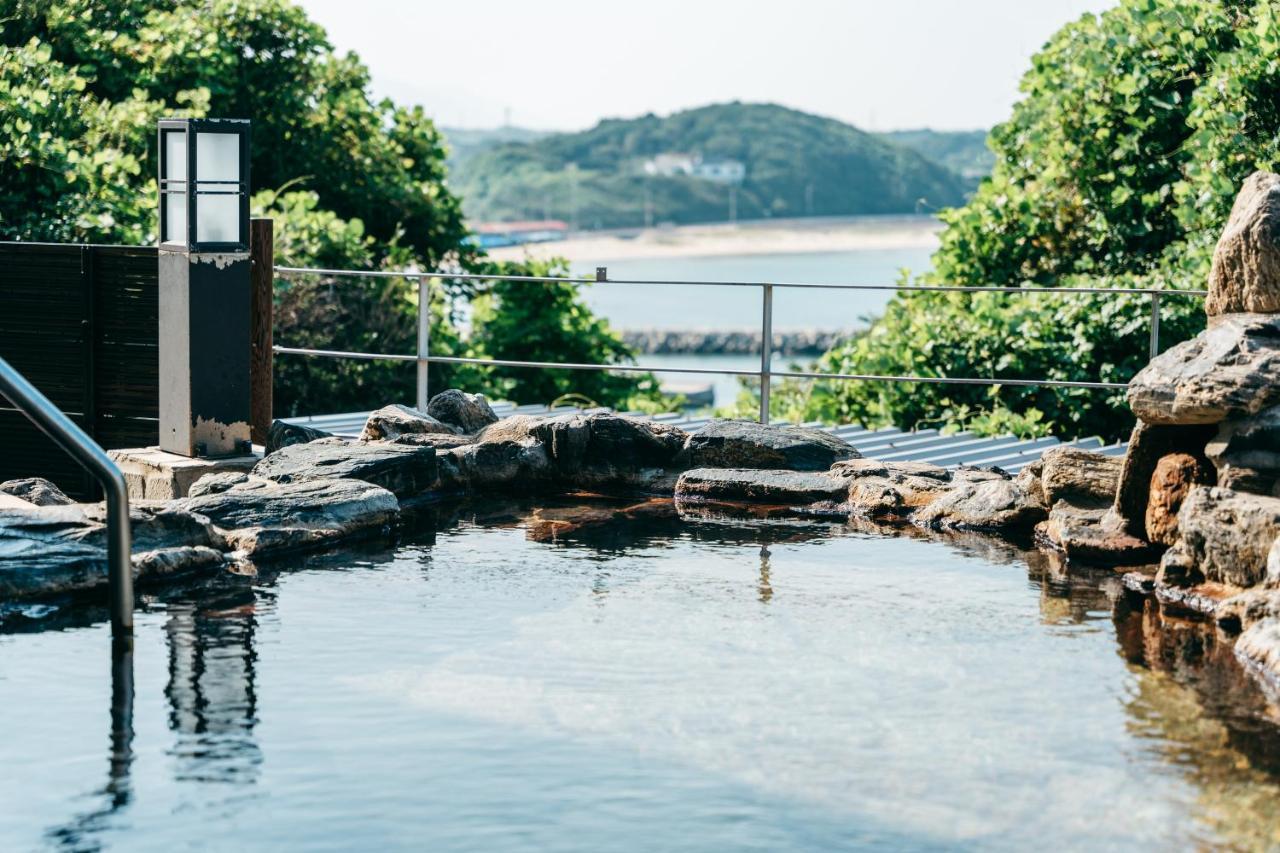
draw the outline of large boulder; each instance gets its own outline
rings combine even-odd
[[[1166,558],[1171,562],[1177,559],[1189,560],[1204,580],[1241,587],[1250,587],[1265,581],[1268,571],[1268,557],[1280,531],[1280,499],[1237,492],[1216,487],[1196,487],[1184,499],[1178,518],[1180,537],[1176,553]]]
[[[415,446],[381,442],[369,443],[350,441],[339,438],[328,438],[286,447],[265,457],[251,470],[255,476],[281,483],[290,483],[329,479],[352,479],[361,480],[387,489],[400,498],[410,498],[431,490],[435,485],[437,474],[436,451],[430,446]]]
[[[213,523],[232,548],[246,555],[260,555],[305,549],[334,543],[338,541],[382,532],[395,522],[400,508],[396,497],[385,488],[357,479],[328,478],[282,483],[240,473],[237,482],[227,484],[225,476],[216,490],[201,490],[200,495],[177,501],[177,508],[201,515]]]
[[[858,451],[841,439],[820,430],[790,426],[763,425],[752,421],[732,420],[717,420],[709,423],[688,437],[681,460],[688,468],[748,468],[805,471],[826,471],[836,462],[860,457]]]
[[[1162,457],[1157,464],[1150,481],[1149,497],[1145,513],[1144,528],[1147,540],[1166,546],[1172,546],[1178,539],[1178,514],[1187,495],[1195,487],[1213,484],[1214,479],[1212,469],[1192,454],[1174,453]]]
[[[781,470],[704,468],[687,471],[680,475],[675,488],[675,500],[696,502],[705,501],[755,503],[804,507],[812,509],[823,509],[842,514],[847,511],[843,507],[849,492],[849,478],[832,472],[800,472]]]
[[[1046,504],[1050,506],[1063,499],[1085,504],[1111,504],[1115,497],[1123,464],[1121,459],[1069,446],[1054,447],[1043,455],[1041,462],[1041,489]]]
[[[103,505],[44,506],[21,510],[0,510],[0,601],[94,591],[105,587],[108,581],[107,532]],[[172,506],[158,507],[130,506],[133,572],[140,584],[169,574],[216,571],[223,565],[223,541],[205,518]]]
[[[1140,421],[1132,432],[1123,462],[1114,504],[1115,511],[1124,521],[1128,532],[1136,536],[1146,536],[1145,525],[1152,479],[1159,461],[1170,454],[1183,453],[1190,455],[1207,468],[1210,464],[1203,454],[1203,448],[1216,429],[1213,425],[1151,425]]]
[[[1118,515],[1108,506],[1100,506],[1096,500],[1081,506],[1064,499],[1054,503],[1048,513],[1048,518],[1036,526],[1036,541],[1041,545],[1065,554],[1069,561],[1108,566],[1148,564],[1157,558],[1161,549],[1144,539],[1130,535]]]
[[[1280,313],[1280,175],[1259,171],[1248,177],[1236,199],[1225,229],[1215,249],[1209,279],[1209,291],[1205,307],[1209,316],[1241,312]]]
[[[319,429],[275,419],[269,427],[264,450],[267,455],[284,447],[308,442],[323,438],[332,437],[332,434]]]
[[[1130,381],[1127,401],[1137,417],[1148,424],[1216,424],[1225,420],[1247,417],[1280,402],[1280,317],[1261,314],[1228,314],[1211,319],[1209,328],[1193,339],[1179,344],[1153,359]]]
[[[921,526],[943,529],[1013,531],[1030,529],[1047,517],[1045,507],[1027,490],[1011,479],[983,479],[978,481],[961,482],[916,512],[911,519]]]
[[[1205,447],[1206,454],[1217,470],[1217,485],[1237,490],[1272,495],[1280,478],[1280,406],[1265,409],[1250,417],[1222,424],[1216,436]]]
[[[455,428],[442,422],[431,415],[401,404],[392,404],[371,413],[367,419],[360,437],[360,441],[394,441],[403,437],[439,434],[457,434]]]
[[[36,506],[61,506],[75,503],[72,499],[63,493],[59,487],[50,481],[43,478],[33,477],[6,481],[0,484],[0,492],[20,499]]]
[[[457,389],[449,389],[431,398],[427,408],[427,414],[439,421],[452,427],[462,434],[473,434],[498,421],[498,418],[483,395],[466,393]]]

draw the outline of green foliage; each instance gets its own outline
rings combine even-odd
[[[976,187],[980,179],[989,175],[995,163],[995,156],[987,145],[988,132],[983,130],[946,132],[927,129],[884,132],[878,135],[894,143],[915,150],[927,158],[948,168]]]
[[[368,70],[354,54],[336,55],[321,28],[289,0],[0,0],[0,240],[153,244],[156,210],[155,121],[165,115],[240,117],[253,119],[251,175],[255,186],[273,188],[254,195],[253,210],[276,220],[276,258],[283,265],[370,270],[487,268],[469,243],[459,201],[447,185],[444,140],[424,111],[370,98]],[[280,280],[276,295],[276,342],[315,349],[407,354],[416,350],[418,292],[415,280],[390,278],[373,280]],[[275,400],[280,414],[356,409],[414,398],[415,366],[401,362],[312,359],[278,357]],[[569,311],[555,340],[566,353],[625,359],[601,325],[570,295],[562,295],[542,306],[537,320],[552,326],[557,310]],[[459,301],[470,295],[470,287],[447,279],[433,283],[431,352],[437,355],[474,355],[482,351],[462,339],[457,327]],[[430,379],[435,390],[451,385],[482,391],[522,386],[481,368],[433,364]],[[633,379],[612,377],[589,387],[608,403],[625,398],[642,386]],[[517,330],[495,329],[487,340],[491,347],[508,348]]]
[[[943,214],[947,225],[926,281],[945,284],[1026,285],[1161,289],[1171,291],[1204,288],[1214,242],[1245,174],[1278,164],[1280,113],[1276,100],[1280,36],[1274,0],[1124,0],[1113,10],[1066,25],[1033,60],[1011,118],[991,132],[997,167],[968,204]],[[898,295],[868,334],[823,356],[822,368],[845,372],[1125,382],[1147,361],[1150,303],[1146,296],[1011,295],[916,292]],[[1121,394],[1085,389],[851,383],[813,392],[812,409],[834,417],[900,424],[966,423],[973,411],[1039,412],[1059,435],[1123,436],[1133,421]],[[1161,348],[1196,334],[1205,325],[1201,299],[1171,293],[1162,299]]]
[[[590,130],[490,146],[461,162],[458,185],[473,218],[505,219],[547,215],[569,221],[576,209],[578,222],[587,227],[624,227],[644,224],[646,195],[657,221],[692,222],[728,219],[729,187],[693,177],[657,177],[642,174],[643,161],[662,153],[698,154],[708,159],[729,158],[746,164],[746,179],[736,192],[739,218],[914,212],[922,200],[930,208],[958,203],[963,197],[964,183],[957,175],[910,150],[842,123],[769,104],[729,103],[688,110],[663,118],[651,114],[636,119],[603,121]]]

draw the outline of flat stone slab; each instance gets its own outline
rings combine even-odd
[[[235,483],[224,477],[216,481],[216,490],[196,489],[202,493],[179,502],[179,508],[208,518],[235,550],[250,555],[307,549],[381,531],[395,522],[400,510],[399,502],[389,490],[361,480],[329,478],[282,484],[260,478],[243,476]]]
[[[680,460],[682,465],[689,468],[746,468],[803,471],[827,471],[835,462],[858,458],[861,454],[845,441],[821,430],[798,427],[765,425],[750,421],[724,420],[709,423],[688,437]]]
[[[1047,513],[1043,505],[1018,483],[1007,479],[989,479],[975,482],[960,483],[915,513],[912,520],[925,527],[944,529],[999,531],[1028,529],[1046,518]]]
[[[350,479],[359,480],[385,488],[400,498],[409,498],[431,490],[435,484],[437,473],[436,452],[433,447],[408,445],[386,442],[362,442],[336,438],[323,438],[314,441],[287,446],[265,457],[252,468],[252,475],[283,484],[332,479]]]
[[[192,484],[205,475],[213,473],[240,472],[251,470],[263,457],[259,454],[220,458],[194,458],[168,452],[156,447],[109,450],[108,454],[124,474],[131,500],[169,500],[186,497]]]
[[[807,505],[818,504],[841,505],[847,502],[850,478],[827,472],[800,472],[780,470],[703,468],[687,471],[680,476],[675,487],[676,500],[696,501],[746,502],[782,505]]]

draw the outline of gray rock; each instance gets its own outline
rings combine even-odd
[[[270,454],[284,447],[309,442],[322,438],[333,437],[330,433],[317,429],[279,420],[274,420],[269,428],[264,450],[265,454]]]
[[[106,509],[100,505],[45,506],[26,510],[0,510],[0,601],[105,590],[108,578],[106,549],[107,533],[102,520]],[[133,505],[131,511],[134,574],[140,584],[169,574],[216,571],[223,565],[222,540],[206,519],[173,507],[156,508]]]
[[[440,421],[431,415],[401,404],[392,404],[371,413],[367,419],[360,437],[360,441],[384,441],[395,440],[407,435],[456,434],[455,428]]]
[[[1249,587],[1260,584],[1266,577],[1269,553],[1280,532],[1280,499],[1237,492],[1221,488],[1198,487],[1191,490],[1184,500],[1178,516],[1181,548],[1206,581]]]
[[[1216,424],[1228,419],[1245,418],[1280,402],[1280,317],[1260,314],[1227,314],[1212,319],[1209,328],[1192,340],[1178,344],[1155,358],[1130,381],[1127,402],[1141,421],[1152,424]]]
[[[474,434],[491,424],[497,422],[498,418],[483,395],[466,393],[457,389],[449,389],[431,398],[427,408],[427,414],[465,434]]]
[[[37,506],[60,506],[75,503],[72,499],[65,495],[57,485],[43,478],[35,477],[11,480],[0,484],[0,493],[4,493],[20,499]]]
[[[1274,690],[1280,687],[1280,619],[1271,618],[1258,621],[1240,634],[1236,641],[1234,649],[1236,656],[1243,662],[1247,664],[1250,670],[1260,677]]]
[[[1149,564],[1159,557],[1160,547],[1127,533],[1121,520],[1109,506],[1099,506],[1096,500],[1082,506],[1060,499],[1050,509],[1046,520],[1035,527],[1037,544],[1062,552],[1072,562],[1111,566]]]
[[[922,526],[941,529],[1002,530],[1027,530],[1046,518],[1046,510],[1034,497],[1012,480],[996,479],[977,482],[961,483],[913,514],[912,520]]]
[[[244,472],[226,472],[205,475],[192,484],[186,497],[198,497],[209,494],[217,494],[225,491],[238,484],[248,481],[249,475]]]
[[[436,452],[433,448],[382,442],[364,443],[335,438],[327,438],[287,447],[265,457],[252,470],[252,475],[280,483],[292,483],[326,479],[357,479],[385,488],[401,498],[410,498],[431,490],[435,484],[437,472]]]
[[[687,471],[680,475],[675,488],[676,501],[706,501],[756,503],[794,506],[809,506],[817,504],[834,509],[847,500],[850,478],[830,472],[800,472],[780,470],[703,468]]]
[[[1122,466],[1114,507],[1130,534],[1141,537],[1146,535],[1145,524],[1152,479],[1160,459],[1170,454],[1181,453],[1188,454],[1207,467],[1209,463],[1203,454],[1203,448],[1216,429],[1211,425],[1151,425],[1139,422],[1132,432]]]
[[[208,518],[232,548],[247,555],[261,555],[306,549],[383,532],[396,521],[400,508],[396,497],[386,489],[358,479],[329,478],[280,483],[256,477],[250,477],[221,491],[186,498],[176,503],[177,508]]]
[[[1245,312],[1270,313],[1280,312],[1280,175],[1259,171],[1248,177],[1235,201],[1227,224],[1216,246],[1209,278],[1209,290],[1205,307],[1209,316]]]
[[[1041,459],[1041,485],[1045,503],[1050,506],[1063,499],[1082,504],[1102,504],[1109,505],[1114,501],[1123,463],[1121,459],[1069,446],[1052,447]]]
[[[856,459],[835,463],[830,473],[852,478],[848,489],[848,504],[850,512],[858,516],[868,518],[903,519],[940,496],[950,488],[952,473],[945,468],[927,463],[913,462],[880,462],[868,459]]]
[[[1239,490],[1271,495],[1280,477],[1280,407],[1270,407],[1242,420],[1230,421],[1221,425],[1216,436],[1205,446],[1205,453],[1218,471],[1217,485]]]
[[[690,468],[716,467],[723,468],[749,468],[823,472],[839,461],[857,458],[861,455],[845,441],[820,430],[797,427],[764,425],[752,421],[718,420],[708,424],[688,437],[680,463]]]

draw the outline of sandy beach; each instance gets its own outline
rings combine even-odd
[[[725,256],[797,254],[890,249],[934,249],[937,245],[941,223],[933,216],[888,216],[874,217],[827,218],[756,221],[736,224],[724,223],[606,232],[580,232],[563,241],[490,250],[491,257],[500,260],[561,257],[577,264],[600,260],[687,258]]]

